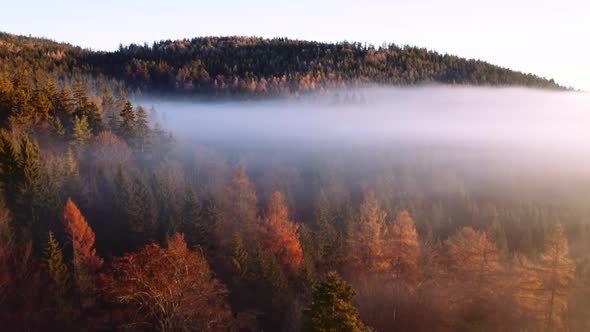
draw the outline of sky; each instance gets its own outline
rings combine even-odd
[[[165,0],[112,0],[92,1],[2,0],[0,15],[0,31],[48,38],[98,50],[114,50],[121,44],[152,42],[167,39],[190,38],[198,36],[216,36],[239,35],[269,37],[283,37],[330,42],[345,41],[365,42],[377,46],[387,43],[418,46],[464,57],[480,59],[497,65],[554,79],[560,84],[590,91],[590,0],[367,0],[301,0],[297,1],[263,0]]]

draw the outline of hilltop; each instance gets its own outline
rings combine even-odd
[[[203,37],[190,39],[161,41],[151,44],[122,46],[114,52],[95,51],[45,39],[0,33],[0,74],[5,77],[20,75],[30,80],[44,72],[56,78],[70,82],[73,77],[80,75],[96,79],[117,81],[136,91],[179,94],[234,95],[238,94],[280,96],[370,84],[402,86],[432,83],[489,86],[515,86],[539,88],[564,89],[553,80],[493,65],[481,60],[467,59],[418,47],[390,45],[378,48],[360,43],[323,43],[282,38],[268,39],[249,37]]]

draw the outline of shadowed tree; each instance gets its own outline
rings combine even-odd
[[[365,326],[359,317],[357,310],[353,304],[355,293],[351,286],[345,283],[334,271],[327,275],[326,279],[313,289],[311,305],[305,310],[308,317],[306,331],[323,332],[332,332],[347,331],[351,332],[370,331],[371,329]]]

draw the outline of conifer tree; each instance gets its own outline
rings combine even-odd
[[[95,102],[90,102],[87,106],[88,122],[91,129],[94,134],[97,134],[103,131],[105,128],[102,117],[102,115],[99,108],[96,104]]]
[[[331,213],[328,200],[323,190],[321,190],[316,205],[315,211],[316,233],[315,240],[317,248],[317,255],[318,265],[325,269],[331,270],[336,268],[339,245],[338,234],[333,224],[333,217]]]
[[[151,140],[151,132],[149,127],[149,123],[148,114],[142,106],[138,106],[136,109],[136,124],[135,124],[137,140],[137,147],[140,152],[144,152],[149,147]]]
[[[119,134],[124,138],[128,140],[132,140],[136,135],[136,126],[135,113],[132,106],[131,102],[127,101],[124,106],[120,113],[121,121],[119,129]]]
[[[50,291],[56,306],[56,310],[60,321],[72,321],[73,319],[74,310],[71,302],[69,298],[71,288],[69,271],[67,266],[64,261],[62,251],[58,242],[50,230],[45,254],[45,262],[50,284]]]
[[[73,130],[72,137],[74,141],[72,142],[76,147],[80,151],[92,137],[92,131],[88,123],[88,120],[85,114],[84,116],[74,118]]]
[[[361,321],[357,310],[353,304],[355,293],[351,286],[345,283],[334,271],[327,275],[326,280],[317,285],[313,290],[311,303],[306,310],[308,321],[306,330],[310,331],[325,332],[348,331],[352,332],[371,331]]]
[[[248,262],[249,256],[242,239],[239,233],[237,231],[232,233],[231,252],[230,261],[233,272],[237,279],[241,279],[245,277],[248,272]]]
[[[236,230],[242,233],[244,238],[253,238],[257,233],[256,225],[257,217],[257,203],[258,203],[255,186],[250,180],[246,172],[245,164],[242,162],[235,167],[232,179],[229,187],[227,190],[227,198],[224,202],[223,211],[223,217],[217,220],[216,228],[219,239],[226,243],[231,237],[231,233]]]
[[[187,243],[191,246],[199,245],[207,248],[209,244],[210,230],[204,219],[201,215],[201,207],[194,191],[189,185],[185,190],[181,208],[180,231],[185,234]]]

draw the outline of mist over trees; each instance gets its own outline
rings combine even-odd
[[[587,177],[548,177],[539,181],[552,191],[537,193],[536,178],[522,177],[515,162],[506,173],[482,152],[469,165],[455,147],[434,145],[444,158],[419,145],[400,146],[389,142],[354,145],[310,145],[303,148],[278,140],[218,141],[175,136],[162,114],[127,97],[142,90],[234,91],[228,86],[237,80],[237,88],[271,95],[271,74],[285,78],[288,94],[369,80],[393,85],[431,81],[454,83],[514,84],[555,87],[554,83],[484,64],[411,48],[374,49],[357,44],[323,44],[294,41],[229,38],[156,43],[153,47],[130,46],[113,53],[94,52],[44,40],[2,34],[0,40],[0,118],[0,323],[8,331],[36,330],[289,331],[506,331],[587,331],[590,325],[587,313],[590,296],[590,209],[585,194]],[[187,70],[197,56],[202,62]],[[469,176],[473,168],[483,176]],[[267,80],[267,90],[257,89]],[[154,66],[164,68],[156,76]]]

